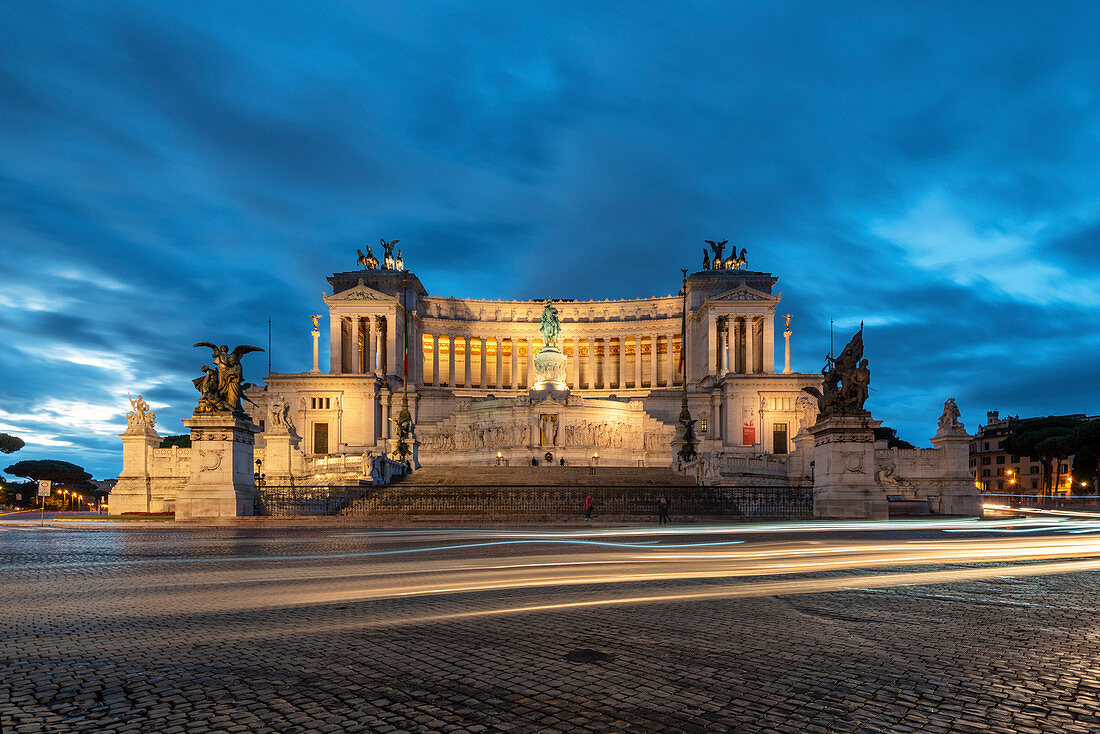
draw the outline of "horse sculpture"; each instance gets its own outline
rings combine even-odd
[[[737,256],[737,248],[733,247],[729,257],[728,256],[723,262],[723,268],[730,270],[741,270],[747,263],[746,249],[742,247],[740,254]]]
[[[363,269],[374,270],[378,269],[379,261],[373,254],[369,245],[367,246],[367,253],[365,256],[362,250],[357,250],[358,256],[358,263]]]

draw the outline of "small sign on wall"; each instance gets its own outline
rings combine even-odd
[[[752,445],[756,443],[756,434],[755,415],[751,405],[742,405],[742,445]]]

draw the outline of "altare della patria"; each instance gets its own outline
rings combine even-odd
[[[816,517],[887,517],[889,497],[925,502],[933,513],[978,514],[977,493],[968,475],[967,435],[949,398],[929,449],[891,449],[873,438],[876,422],[864,407],[871,377],[861,331],[819,371],[801,373],[791,366],[792,314],[780,314],[776,275],[749,269],[747,251],[725,253],[726,241],[706,241],[701,270],[683,271],[677,295],[586,301],[545,298],[525,302],[431,296],[391,241],[381,240],[382,260],[368,247],[358,252],[358,269],[331,274],[323,299],[328,314],[312,315],[312,368],[302,373],[269,373],[260,385],[244,383],[242,358],[260,347],[196,343],[212,353],[195,378],[197,406],[186,423],[192,447],[162,447],[152,412],[135,408],[122,435],[124,467],[111,498],[117,512],[175,511],[177,519],[253,515],[265,488],[331,494],[333,487],[389,487],[391,499],[429,484],[473,485],[491,494],[493,485],[570,487],[586,476],[618,485],[629,495],[631,487],[768,487],[806,497]],[[776,318],[781,318],[782,360],[777,364]],[[328,354],[320,354],[321,329],[328,328]]]

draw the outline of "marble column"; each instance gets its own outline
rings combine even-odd
[[[711,313],[707,320],[707,356],[705,362],[705,368],[704,375],[717,374],[717,355],[718,351],[717,342],[717,317]]]
[[[587,340],[588,351],[587,360],[587,376],[586,389],[591,390],[595,388],[595,360],[596,354],[595,341],[591,336]]]
[[[384,352],[384,340],[383,327],[384,323],[382,317],[376,317],[374,322],[375,338],[374,372],[379,375],[384,374],[384,364],[383,360]]]
[[[501,337],[494,337],[495,351],[495,364],[496,378],[494,388],[500,390],[503,386],[503,345]]]
[[[330,373],[337,374],[341,372],[342,318],[330,313]]]
[[[534,381],[534,364],[533,360],[534,354],[534,341],[530,339],[526,340],[527,347],[526,362],[526,379],[525,388],[530,390]]]
[[[572,369],[573,377],[571,390],[580,390],[580,340],[575,338],[573,340],[573,350]]]
[[[385,326],[385,374],[392,375],[400,374],[399,364],[400,362],[397,345],[397,326],[391,319],[391,317],[386,317]]]
[[[364,319],[363,332],[365,358],[362,372],[367,373],[374,373],[374,331],[372,327],[372,318],[369,316]]]
[[[487,387],[487,363],[486,365],[487,353],[486,338],[482,337],[479,337],[480,355],[480,375],[479,388],[483,390]]]
[[[604,338],[604,345],[605,352],[604,359],[604,378],[603,385],[604,389],[611,389],[612,363],[612,357],[611,338]]]
[[[627,384],[627,357],[626,338],[621,336],[618,338],[619,350],[619,369],[616,389],[624,389]]]
[[[791,367],[791,346],[790,341],[792,333],[788,326],[784,332],[785,345],[784,360],[784,367],[783,374],[792,374],[793,371]]]
[[[737,340],[737,317],[731,316],[727,318],[726,329],[727,335],[728,371],[734,373],[738,373],[738,364],[737,364],[739,344]]]
[[[658,375],[659,371],[658,360],[658,337],[655,333],[649,336],[651,348],[651,367],[650,388],[654,389],[658,387]]]
[[[311,330],[311,334],[313,342],[313,359],[311,372],[315,374],[319,372],[319,339],[320,333],[319,328],[315,327]]]
[[[667,374],[666,387],[672,387],[675,385],[676,363],[676,357],[674,353],[674,334],[666,334],[666,353],[667,359],[666,370]]]
[[[382,420],[383,438],[387,440],[391,438],[391,407],[392,395],[390,389],[384,389],[382,396],[383,409],[382,412]],[[388,449],[388,446],[384,448]]]
[[[512,389],[518,389],[518,343],[514,336],[509,339],[511,356],[511,370],[509,380],[509,387]]]
[[[640,389],[642,386],[642,339],[640,335],[635,335],[634,340],[635,345],[634,376],[634,389]]]
[[[745,374],[756,374],[755,343],[755,334],[754,321],[755,317],[752,314],[745,317]]]
[[[433,334],[433,385],[437,387],[440,385],[440,380],[439,373],[440,369],[439,350],[439,334]]]
[[[472,371],[471,337],[467,335],[463,337],[464,341],[464,381],[463,386],[467,388],[471,387],[472,383],[471,377]]]
[[[717,374],[721,376],[728,372],[728,343],[726,338],[727,332],[724,321],[719,321],[717,325],[718,329],[718,367]]]
[[[769,312],[763,315],[762,324],[763,350],[763,357],[761,369],[765,374],[775,374],[774,316],[774,312]]]
[[[456,387],[456,378],[455,373],[456,369],[455,346],[455,339],[454,335],[447,335],[449,349],[448,362],[448,377],[447,382],[450,388]]]
[[[361,374],[361,344],[363,339],[362,328],[362,316],[354,316],[351,320],[351,370],[352,374]]]

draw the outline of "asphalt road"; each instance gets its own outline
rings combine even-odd
[[[0,599],[5,629],[0,644],[0,720],[5,731],[307,732],[663,731],[812,732],[1100,732],[1100,624],[1100,521],[1049,519],[994,523],[972,521],[562,529],[211,529],[0,526]]]

